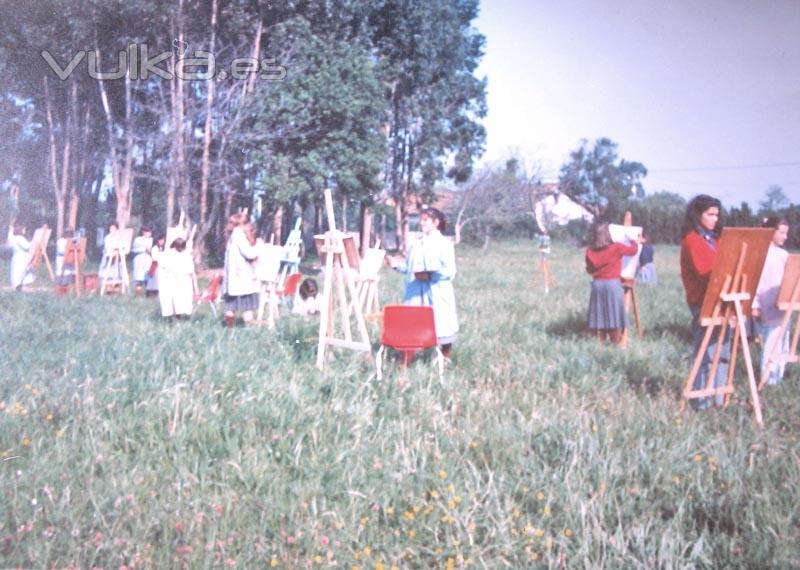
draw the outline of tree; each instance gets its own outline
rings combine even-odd
[[[777,185],[770,185],[766,191],[765,198],[759,205],[762,211],[766,213],[774,213],[783,208],[789,206],[789,199],[785,194],[781,186]]]
[[[686,200],[678,194],[664,191],[660,191],[649,195],[639,200],[629,200],[624,208],[631,211],[634,225],[642,226],[648,234],[650,241],[660,243],[680,243],[683,222],[686,205]]]
[[[618,145],[607,138],[600,138],[595,143],[593,148],[589,148],[588,142],[584,139],[578,149],[571,153],[569,161],[562,166],[559,181],[559,189],[593,214],[596,220],[620,221],[623,214],[625,201],[635,195],[639,197],[645,196],[641,180],[648,174],[643,164],[619,159],[617,152]]]
[[[478,14],[478,0],[432,0],[424,3],[406,0],[381,0],[374,3],[370,18],[373,42],[380,58],[381,74],[386,90],[388,149],[385,168],[386,189],[394,201],[398,243],[403,247],[408,229],[406,202],[411,193],[432,198],[433,185],[446,176],[459,183],[469,179],[473,160],[484,150],[485,130],[477,121],[486,114],[485,93],[487,80],[476,78],[473,74],[483,53],[484,37],[475,31],[471,24]],[[447,170],[445,160],[452,159]]]
[[[482,237],[484,249],[488,247],[492,235],[497,233],[514,234],[520,225],[534,226],[533,204],[539,187],[537,175],[526,175],[517,158],[511,158],[501,167],[487,167],[476,173],[466,182],[459,187],[458,211],[454,223],[456,244],[460,242],[465,229],[469,224],[478,230],[473,233]]]

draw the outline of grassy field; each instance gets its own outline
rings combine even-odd
[[[261,328],[224,329],[204,307],[189,323],[162,324],[154,300],[127,298],[57,298],[52,293],[0,294],[0,567],[163,568],[175,567],[312,568],[336,565],[345,568],[775,568],[800,567],[800,398],[798,366],[790,367],[787,382],[764,391],[764,428],[757,427],[747,406],[743,369],[739,371],[737,400],[726,410],[678,414],[679,395],[690,366],[689,317],[678,278],[677,248],[657,247],[658,286],[638,289],[646,335],[624,351],[603,347],[583,334],[589,278],[583,270],[582,251],[555,246],[552,261],[555,285],[547,297],[534,277],[538,261],[532,242],[498,243],[489,252],[459,247],[456,290],[462,328],[452,363],[441,384],[427,357],[404,370],[389,361],[381,384],[365,356],[334,351],[324,372],[315,369],[317,321],[286,316],[274,332]],[[400,276],[386,274],[381,293],[384,302],[399,300]]]

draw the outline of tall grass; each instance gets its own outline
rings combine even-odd
[[[62,299],[48,293],[0,293],[0,489],[0,567],[312,567],[334,565],[365,568],[542,567],[800,567],[798,496],[800,473],[798,366],[790,367],[785,384],[764,391],[765,426],[755,426],[740,369],[737,401],[724,411],[678,414],[678,398],[690,366],[688,317],[677,272],[677,249],[662,246],[658,252],[659,285],[637,289],[646,336],[622,351],[600,346],[582,333],[590,280],[583,270],[582,251],[555,247],[551,264],[555,286],[544,296],[532,243],[500,243],[487,252],[461,247],[456,288],[462,327],[452,365],[440,383],[430,360],[423,357],[404,370],[390,360],[383,383],[377,383],[371,363],[362,355],[334,351],[322,373],[314,367],[318,322],[286,315],[275,329],[225,329],[204,309],[188,323],[164,324],[152,300],[121,297]],[[398,301],[401,290],[399,275],[384,275],[382,301]]]

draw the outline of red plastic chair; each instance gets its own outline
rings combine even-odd
[[[380,341],[381,345],[376,355],[377,379],[382,380],[382,358],[385,347],[389,347],[401,352],[403,356],[404,367],[418,351],[431,348],[436,349],[438,369],[440,381],[443,377],[444,363],[444,357],[439,347],[435,327],[433,308],[429,306],[401,305],[386,305],[383,310],[383,321]]]
[[[213,277],[206,288],[196,300],[196,306],[198,307],[203,303],[208,303],[214,317],[215,319],[217,316],[216,305],[219,295],[220,288],[223,280],[223,275],[220,274]]]

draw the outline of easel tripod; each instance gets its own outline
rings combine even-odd
[[[703,338],[694,360],[693,366],[685,384],[681,406],[681,411],[685,409],[687,400],[724,396],[724,405],[727,406],[734,391],[733,379],[739,346],[741,344],[747,371],[752,403],[756,421],[760,426],[763,422],[761,406],[746,330],[746,316],[743,309],[743,303],[751,298],[748,292],[748,276],[743,272],[749,244],[742,242],[740,248],[739,256],[733,273],[725,275],[721,292],[716,300],[710,317],[700,321],[705,330]],[[730,356],[725,386],[720,387],[714,386],[714,380],[719,367],[728,329],[732,323],[734,327]],[[713,334],[718,335],[713,357],[710,364],[707,381],[704,387],[694,388],[695,379],[699,373]]]

